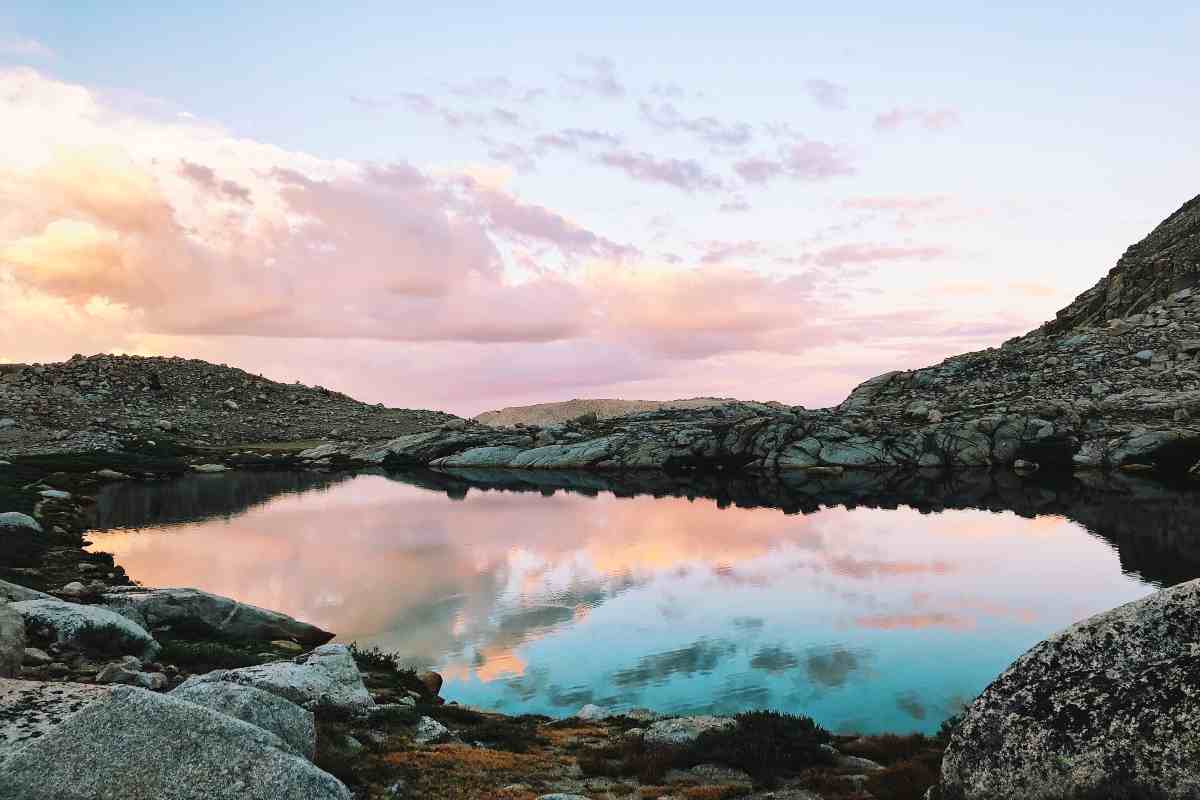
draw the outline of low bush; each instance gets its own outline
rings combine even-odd
[[[162,649],[158,659],[161,663],[172,664],[185,671],[198,674],[216,669],[233,669],[260,664],[267,660],[258,654],[263,650],[263,643],[253,642],[193,641],[181,639],[165,639],[160,637]]]
[[[833,755],[821,746],[831,742],[831,735],[810,718],[771,711],[755,711],[735,715],[735,727],[703,732],[693,744],[680,753],[679,759],[685,767],[703,763],[718,763],[745,771],[759,782],[768,783],[782,774],[833,762]]]

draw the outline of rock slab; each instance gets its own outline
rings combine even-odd
[[[26,640],[23,619],[18,612],[11,609],[6,600],[0,600],[0,678],[10,678],[19,676],[24,661]]]
[[[154,660],[161,647],[145,629],[123,616],[100,606],[76,604],[58,600],[36,599],[11,604],[11,608],[22,615],[27,630],[38,628],[48,628],[58,643],[82,650],[95,650],[135,655],[145,660]]]
[[[253,687],[227,682],[213,682],[180,687],[171,692],[172,696],[215,710],[273,733],[310,761],[314,758],[316,746],[316,731],[313,713],[281,697]]]
[[[215,682],[230,682],[257,688],[283,698],[310,710],[330,709],[354,713],[364,712],[374,707],[374,702],[363,683],[361,675],[347,646],[335,644],[322,646],[291,661],[284,661],[230,670],[219,670],[187,679],[180,688]]]
[[[192,588],[165,588],[146,591],[130,591],[106,594],[102,599],[104,605],[151,631],[163,626],[206,636],[215,636],[239,640],[269,641],[279,639],[291,639],[310,646],[323,644],[333,638],[333,634],[284,614]]]
[[[103,797],[142,800],[350,800],[351,794],[340,781],[309,763],[273,734],[241,720],[177,698],[130,687],[114,687],[108,694],[95,696],[65,707],[65,714],[38,737],[20,740],[0,749],[0,796],[33,800],[92,800]]]
[[[945,800],[981,800],[1004,797],[1054,797],[1120,789],[1168,798],[1200,797],[1200,652],[1200,579],[1182,584],[1085,620],[1040,643],[1015,662],[976,699],[955,731],[942,763],[942,790]]]

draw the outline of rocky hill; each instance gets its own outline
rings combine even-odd
[[[0,364],[0,455],[52,451],[119,449],[130,442],[160,439],[216,448],[237,444],[323,440],[367,442],[432,428],[456,418],[440,412],[393,409],[369,405],[322,387],[280,383],[234,368],[192,359],[106,355],[76,356],[61,364]]]
[[[601,420],[650,411],[677,409],[703,409],[735,402],[732,398],[691,398],[666,401],[608,399],[574,399],[567,401],[511,407],[481,413],[472,419],[491,427],[510,427],[518,425],[552,425],[565,423],[581,416],[594,415]]]
[[[105,356],[77,357],[63,364],[0,368],[0,455],[46,448],[98,450],[153,436],[214,448],[265,441],[323,442],[301,454],[312,463],[350,465],[591,469],[696,468],[752,471],[904,468],[1009,465],[1022,469],[1120,468],[1183,472],[1200,467],[1200,427],[1191,421],[1200,413],[1200,286],[1200,200],[1192,200],[1124,254],[1109,274],[1044,326],[995,348],[955,356],[923,369],[885,373],[858,386],[839,407],[815,410],[771,404],[706,400],[616,416],[617,406],[585,410],[587,401],[550,405],[528,413],[570,415],[563,422],[526,424],[502,412],[487,421],[507,420],[513,427],[495,427],[434,412],[375,408],[322,388],[279,384],[241,371],[196,361]]]
[[[1130,250],[1097,286],[1085,293],[1052,322],[995,348],[960,355],[923,369],[885,373],[862,384],[838,407],[816,410],[737,402],[701,409],[659,410],[609,419],[579,419],[559,425],[498,430],[478,426],[398,438],[385,444],[342,453],[353,461],[401,465],[426,464],[441,468],[489,467],[617,469],[702,467],[753,471],[1011,465],[1021,468],[1122,468],[1182,472],[1200,463],[1200,428],[1191,422],[1200,411],[1200,291],[1190,286],[1200,268],[1200,200],[1191,201]]]
[[[1128,249],[1114,268],[1093,287],[1082,294],[1045,326],[1047,333],[1056,334],[1081,327],[1102,325],[1109,320],[1125,317],[1141,312],[1181,290],[1196,287],[1200,280],[1200,196],[1191,200],[1169,217],[1145,238]]]

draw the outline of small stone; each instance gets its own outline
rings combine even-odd
[[[430,717],[424,716],[419,720],[414,736],[414,741],[419,744],[428,744],[440,742],[452,738],[453,734],[443,725]]]
[[[231,399],[228,399],[223,402],[223,404],[226,408],[230,410],[238,410],[239,406],[237,402]]]
[[[60,589],[60,593],[69,596],[76,597],[87,594],[88,590],[81,582],[75,581],[65,585]]]
[[[443,684],[443,678],[438,672],[428,671],[418,675],[418,679],[428,690],[434,696],[438,696]]]
[[[73,496],[68,492],[59,490],[49,489],[39,492],[40,496],[47,499],[68,500]]]
[[[43,650],[37,648],[27,647],[24,651],[24,656],[23,663],[27,666],[43,666],[52,662],[53,658]]]
[[[1145,364],[1149,364],[1152,360],[1154,356],[1154,351],[1150,350],[1143,350],[1134,354],[1134,358],[1140,363]]]

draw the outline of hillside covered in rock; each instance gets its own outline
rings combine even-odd
[[[434,427],[454,417],[439,412],[392,409],[367,404],[323,387],[280,383],[238,369],[194,359],[111,355],[75,356],[66,362],[49,364],[0,364],[0,454],[111,450],[147,440],[177,441],[191,445],[219,447],[234,444],[330,439],[370,441]]]
[[[582,414],[556,424],[495,427],[438,413],[371,407],[326,389],[279,384],[236,370],[195,361],[104,356],[77,357],[64,364],[0,367],[0,456],[42,449],[102,450],[153,437],[200,448],[267,442],[310,442],[301,459],[315,465],[459,468],[490,467],[619,470],[650,469],[714,469],[754,471],[1011,466],[1026,470],[1116,468],[1187,472],[1200,460],[1200,352],[1200,200],[1192,200],[1124,254],[1112,270],[1050,322],[999,347],[955,356],[923,369],[885,373],[861,384],[838,407],[819,409],[734,401],[698,408],[662,408],[624,416]]]

